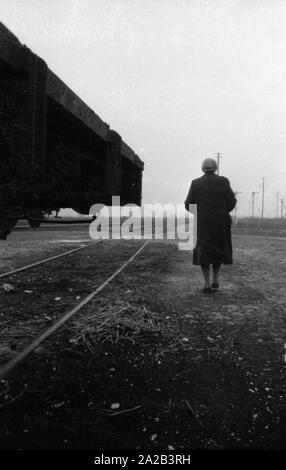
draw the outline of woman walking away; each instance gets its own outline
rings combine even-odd
[[[214,159],[206,158],[202,163],[203,176],[192,181],[185,203],[186,210],[190,211],[189,204],[197,204],[197,244],[193,252],[193,264],[201,266],[205,285],[204,283],[203,293],[211,293],[212,289],[217,290],[219,287],[219,271],[222,264],[233,264],[232,252],[231,231],[231,217],[229,213],[233,210],[236,204],[236,198],[230,186],[229,180],[224,177],[216,175],[215,172],[218,168],[217,163]],[[213,281],[211,285],[210,274],[211,264],[213,271]]]

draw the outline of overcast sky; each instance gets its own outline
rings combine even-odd
[[[104,121],[121,134],[123,138],[145,162],[143,186],[143,202],[184,202],[191,179],[201,176],[200,165],[203,158],[214,157],[216,152],[221,152],[221,174],[228,177],[234,190],[243,192],[239,196],[239,213],[249,215],[251,191],[260,191],[261,176],[265,176],[265,215],[276,215],[276,193],[286,198],[286,0],[34,0],[0,0],[0,19],[18,38],[46,61],[49,67],[79,95]],[[256,208],[260,210],[261,194],[256,195]]]

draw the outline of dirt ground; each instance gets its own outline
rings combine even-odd
[[[200,269],[192,265],[190,252],[179,251],[176,242],[151,241],[140,255],[86,307],[33,353],[0,383],[0,449],[135,449],[176,451],[202,449],[286,449],[285,353],[285,307],[286,239],[257,236],[233,235],[235,265],[222,267],[220,291],[212,294],[201,294],[202,282]],[[138,249],[140,241],[114,241],[107,242],[3,281],[11,283],[13,291],[1,289],[0,313],[1,363],[5,363],[42,331],[93,290]],[[81,328],[87,318],[102,318],[112,313],[114,321],[92,335],[86,329],[83,334]]]

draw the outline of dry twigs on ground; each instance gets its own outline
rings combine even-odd
[[[103,306],[100,310],[91,312],[82,316],[78,319],[74,321],[70,328],[72,335],[70,343],[75,345],[84,343],[91,352],[94,352],[94,345],[97,343],[110,342],[114,344],[124,340],[130,341],[134,344],[148,336],[156,335],[170,339],[170,328],[163,323],[158,314],[147,309],[146,305],[132,305],[127,302],[119,302]],[[163,353],[169,349],[168,347]]]

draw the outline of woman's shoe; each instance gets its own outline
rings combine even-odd
[[[217,283],[213,282],[211,287],[213,288],[211,289],[217,289],[215,290],[219,289],[219,283]]]
[[[211,287],[209,287],[205,286],[202,291],[204,293],[212,293],[212,291]]]

